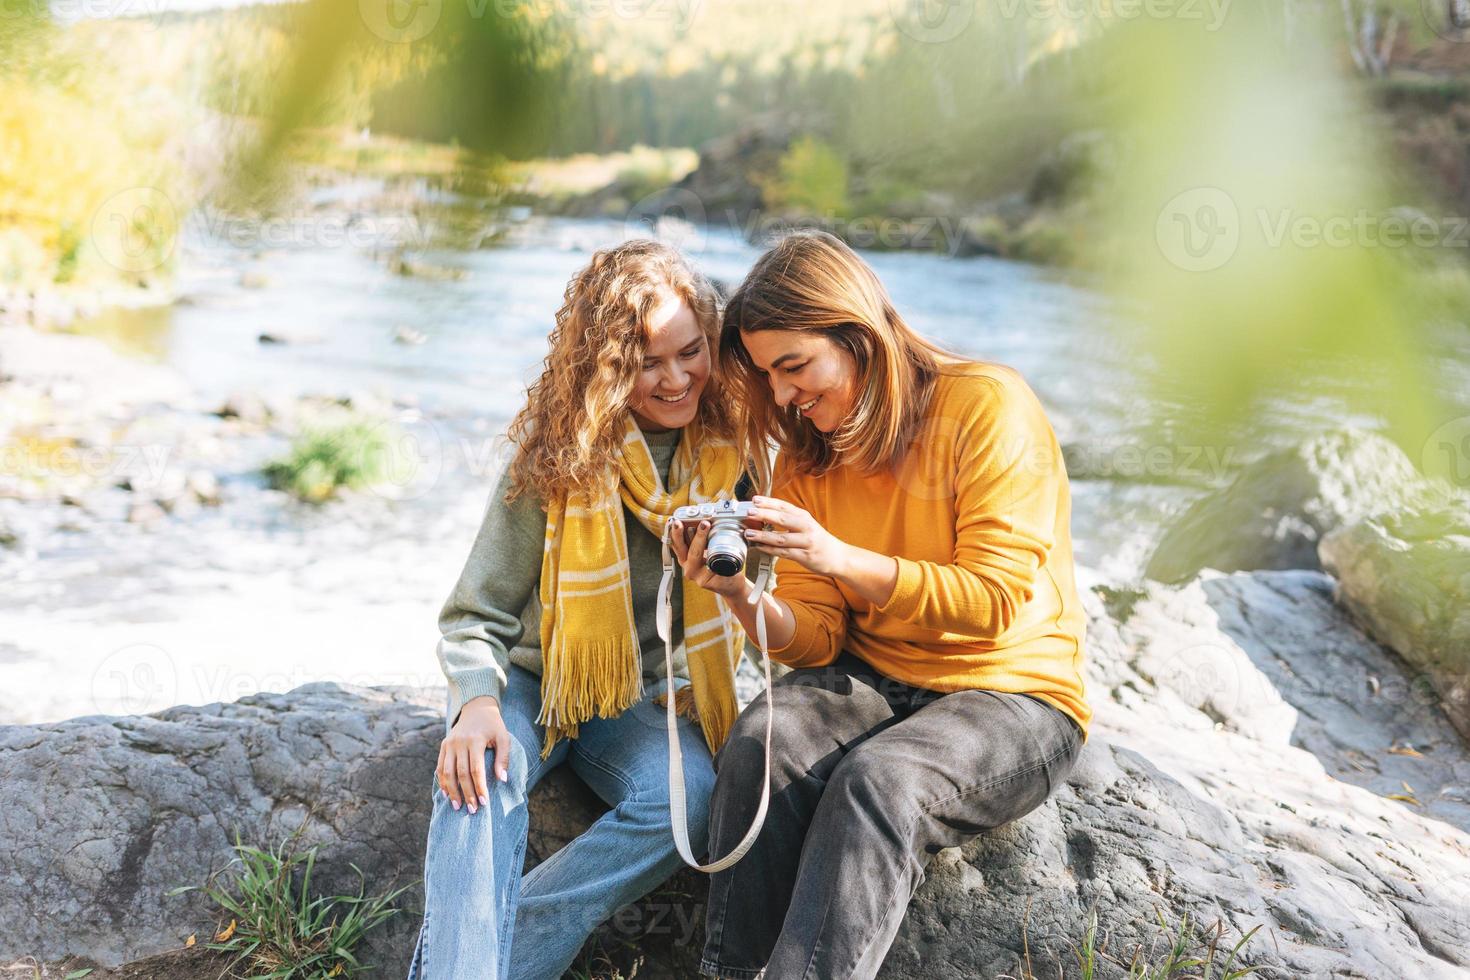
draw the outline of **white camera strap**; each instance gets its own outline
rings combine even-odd
[[[681,748],[678,736],[673,681],[672,582],[676,569],[666,528],[662,546],[663,570],[657,601],[657,631],[665,646],[667,691],[666,706],[669,752],[669,784],[671,825],[678,852],[686,863],[697,870],[709,873],[723,870],[736,864],[753,845],[763,825],[768,809],[770,793],[771,746],[773,723],[773,700],[769,693],[772,681],[763,602],[759,601],[767,589],[771,570],[771,556],[762,554],[755,586],[749,601],[756,606],[757,641],[761,652],[767,692],[766,733],[764,744],[764,775],[759,803],[750,828],[728,855],[709,864],[700,865],[692,853],[687,826],[686,801]]]

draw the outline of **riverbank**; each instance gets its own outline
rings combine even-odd
[[[0,721],[11,723],[103,712],[156,710],[177,703],[200,704],[330,676],[351,682],[433,683],[439,676],[432,654],[432,625],[485,503],[476,488],[493,462],[493,422],[445,413],[425,414],[404,401],[365,392],[348,396],[282,396],[267,392],[201,393],[174,369],[118,354],[96,338],[46,333],[14,325],[0,328],[3,465],[0,469],[0,572],[7,580],[6,601],[0,605]],[[469,448],[429,461],[422,456],[392,484],[343,493],[326,505],[309,505],[269,486],[261,469],[289,453],[293,437],[316,418],[348,410],[401,431]]]

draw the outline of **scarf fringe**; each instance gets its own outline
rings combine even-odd
[[[712,752],[717,752],[727,739],[735,719],[735,712],[730,709],[738,706],[717,701],[709,707],[716,709],[701,712],[698,719],[705,739]]]
[[[675,714],[696,721],[700,719],[692,684],[679,687],[675,694]],[[667,704],[667,690],[652,698],[654,704],[664,708]]]
[[[641,657],[627,638],[567,645],[550,653],[543,652],[542,708],[536,720],[547,729],[540,758],[546,759],[560,738],[576,738],[580,724],[594,717],[612,718],[618,715],[638,701],[642,694]],[[557,682],[561,689],[558,697],[552,699],[548,686]]]

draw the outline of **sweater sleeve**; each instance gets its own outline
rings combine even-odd
[[[777,585],[774,594],[790,608],[795,624],[793,636],[783,647],[769,650],[773,658],[791,667],[816,667],[828,665],[835,661],[845,643],[848,621],[848,607],[845,599],[833,578],[812,572],[795,561],[777,558],[774,568],[777,575]],[[798,484],[778,479],[774,482],[781,490],[774,494],[812,512],[811,501],[805,498]]]
[[[898,555],[898,579],[893,593],[880,610],[903,621],[926,628],[986,639],[997,639],[1010,628],[1022,606],[1032,599],[1039,571],[1053,546],[1059,497],[1067,476],[1060,449],[1038,398],[1024,381],[1006,385],[992,379],[979,379],[991,392],[974,406],[955,432],[955,542],[952,562],[916,561]]]
[[[505,467],[493,490],[467,560],[439,615],[440,638],[436,652],[450,689],[450,725],[457,721],[464,703],[483,694],[499,699],[506,685],[510,651],[521,639],[523,631],[521,616],[539,580],[547,517],[534,493],[523,494],[512,504],[504,501],[510,478]]]

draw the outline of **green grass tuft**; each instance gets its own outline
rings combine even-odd
[[[359,489],[395,480],[413,462],[404,458],[401,434],[394,423],[361,418],[352,418],[341,422],[313,425],[294,439],[287,457],[267,463],[262,471],[273,488],[286,491],[306,502],[321,503],[337,495],[342,488]]]
[[[244,845],[236,832],[234,860],[211,878],[211,882],[238,865],[233,881],[221,887],[208,883],[203,890],[231,920],[206,947],[236,955],[231,967],[242,964],[253,980],[324,980],[355,977],[372,968],[361,962],[354,951],[365,935],[399,911],[388,904],[410,886],[371,897],[364,896],[365,876],[355,863],[350,865],[360,877],[357,895],[311,896],[311,877],[317,858],[318,846],[303,849],[298,846],[305,823],[271,850]],[[193,890],[194,885],[169,891],[171,895]]]
[[[1120,968],[1127,980],[1239,980],[1254,973],[1259,968],[1241,965],[1237,961],[1241,949],[1261,927],[1257,925],[1247,932],[1226,952],[1220,948],[1226,929],[1222,920],[1200,930],[1187,911],[1178,922],[1171,926],[1160,909],[1154,908],[1159,933],[1147,948],[1141,943],[1120,955],[1109,952],[1106,937],[1099,938],[1096,907],[1089,910],[1081,944],[1066,941],[1078,971],[1074,974],[1065,971],[1060,963],[1056,964],[1056,978],[1064,980],[1074,976],[1084,980],[1097,980],[1104,963],[1111,965],[1106,975],[1117,975]],[[1026,923],[1023,919],[1022,947],[1023,953],[1016,975],[1001,980],[1049,980],[1051,973],[1035,973]]]

